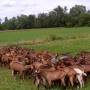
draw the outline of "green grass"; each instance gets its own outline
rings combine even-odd
[[[90,28],[89,27],[85,27],[83,28],[50,28],[46,29],[48,28],[40,29],[35,29],[25,30],[21,31],[21,30],[16,31],[12,32],[14,31],[4,32],[0,32],[0,43],[8,43],[20,41],[26,40],[30,40],[38,38],[40,39],[43,38],[41,39],[46,38],[49,37],[47,36],[54,35],[59,36],[65,39],[76,38],[76,37],[80,38],[78,37],[82,38],[87,37],[85,38],[90,37],[90,33],[89,35],[90,31]]]
[[[22,80],[24,81],[17,79],[15,81],[11,74],[10,70],[3,68],[1,68],[0,71],[0,90],[36,90],[36,88],[33,83],[33,80]]]
[[[75,54],[83,50],[88,51],[90,51],[90,27],[81,27],[79,28],[51,28],[35,29],[26,30],[20,31],[22,30],[16,31],[0,32],[0,45],[7,44],[18,43],[16,42],[25,41],[34,40],[38,39],[42,40],[43,39],[47,39],[51,37],[49,36],[55,35],[53,36],[59,37],[62,39],[47,42],[39,44],[31,45],[22,45],[23,47],[32,48],[33,48],[39,51],[44,49],[52,52],[60,52],[58,53],[65,52],[69,52],[73,54]],[[23,81],[16,79],[18,80],[14,80],[12,76],[11,77],[11,73],[10,70],[4,68],[0,68],[0,90],[37,90],[34,84],[33,85],[33,80],[25,80],[22,82]],[[85,84],[85,88],[79,90],[90,90],[90,80],[88,80]],[[60,89],[55,87],[51,90],[63,90],[61,89]],[[42,90],[43,90],[43,88],[39,89]],[[70,89],[71,88],[67,89],[70,90]]]

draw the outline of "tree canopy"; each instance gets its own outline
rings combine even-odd
[[[0,21],[0,29],[3,30],[3,29],[5,30],[9,30],[22,29],[37,28],[42,28],[57,27],[74,27],[79,26],[77,27],[82,26],[90,26],[90,10],[86,10],[86,7],[82,5],[76,5],[72,7],[68,13],[66,5],[64,8],[60,6],[58,6],[51,11],[47,13],[41,13],[37,15],[39,16],[31,15],[23,15],[11,18],[12,19],[8,19],[6,16],[4,21],[5,22],[1,23],[1,18]]]

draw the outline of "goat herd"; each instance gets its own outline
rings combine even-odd
[[[66,88],[70,85],[70,86],[74,87],[75,85],[79,87],[80,88],[84,87],[84,84],[87,79],[87,75],[89,75],[90,69],[90,52],[85,52],[83,51],[78,54],[74,57],[70,54],[69,53],[63,54],[55,53],[51,53],[45,50],[38,52],[32,49],[28,49],[16,46],[7,46],[9,47],[4,47],[0,48],[0,66],[2,67],[6,67],[10,69],[15,80],[17,74],[20,78],[21,79],[25,79],[27,77],[32,77],[34,81],[34,84],[37,86],[38,90],[40,85],[41,85],[45,87],[46,89],[49,88],[54,85],[58,85],[57,84]]]

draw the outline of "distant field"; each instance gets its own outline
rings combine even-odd
[[[31,45],[27,44],[29,45],[22,45],[20,46],[31,48],[33,48],[40,51],[40,50],[44,50],[45,49],[52,52],[69,52],[73,54],[75,54],[83,50],[86,51],[90,51],[90,27],[82,27],[78,28],[51,28],[35,29],[26,30],[20,31],[22,30],[16,31],[10,31],[0,32],[0,44],[1,46],[9,44],[8,45],[15,43],[28,41],[37,40],[37,39],[40,40],[45,40],[43,39],[47,40],[51,38],[53,36],[59,37],[59,39],[55,40],[51,40],[47,42],[38,44]],[[12,76],[11,77],[11,72],[9,70],[2,68],[0,70],[0,90],[37,90],[35,86],[34,85],[32,80],[24,80],[23,82],[17,79],[18,80],[14,80]],[[90,90],[90,80],[88,80],[85,84],[85,88],[79,89],[82,90]],[[63,90],[61,89],[60,89],[55,87],[51,90]],[[40,90],[44,90],[42,87]],[[67,89],[70,90],[72,89]]]
[[[47,39],[51,36],[53,35],[54,36],[60,37],[61,39],[53,41],[48,42],[43,44],[44,43],[32,45],[23,45],[26,47],[30,47],[34,48],[38,50],[41,50],[46,49],[50,51],[64,52],[68,52],[75,53],[83,50],[87,50],[90,51],[90,27],[82,27],[80,28],[54,28],[34,29],[26,30],[20,31],[22,30],[17,31],[1,32],[0,33],[0,43],[1,45],[6,44],[10,44],[18,42],[22,42],[27,41],[39,39],[41,40],[43,39]]]

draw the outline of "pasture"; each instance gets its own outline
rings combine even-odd
[[[69,52],[73,54],[74,55],[81,51],[90,51],[90,27],[81,27],[77,28],[48,28],[38,29],[34,29],[19,31],[21,30],[17,31],[8,31],[0,32],[0,44],[1,46],[6,45],[16,44],[20,42],[24,42],[25,43],[26,41],[30,42],[28,41],[41,40],[45,40],[45,42],[43,43],[34,44],[30,45],[29,43],[27,44],[22,44],[20,45],[19,43],[20,46],[28,48],[32,48],[38,51],[45,50],[47,50],[51,52],[58,52],[60,53],[65,52]],[[17,78],[17,80],[14,80],[12,76],[11,77],[11,73],[10,70],[4,68],[0,68],[0,90],[37,90],[37,89],[33,83],[33,80],[29,79],[29,80],[27,79],[23,81],[22,81]],[[90,80],[89,80],[85,83],[85,87],[80,90],[90,90]],[[62,90],[57,87],[53,87],[52,90]],[[42,86],[40,90],[43,90]],[[71,88],[67,89],[70,90],[70,89]],[[55,39],[52,38],[54,37]]]
[[[48,49],[46,50],[57,52],[55,51],[60,52],[69,52],[74,53],[79,52],[83,50],[89,50],[90,52],[90,40],[89,42],[90,38],[90,27],[82,27],[80,28],[50,28],[38,29],[34,29],[19,31],[21,30],[17,31],[1,32],[0,33],[0,45],[11,44],[15,43],[28,41],[33,40],[38,40],[36,39],[40,40],[52,38],[52,36],[53,36],[59,37],[59,39],[52,41],[52,40],[48,42],[39,44],[31,45],[29,45],[29,44],[25,46],[25,45],[23,46],[27,47],[31,47],[36,49],[39,50]]]

